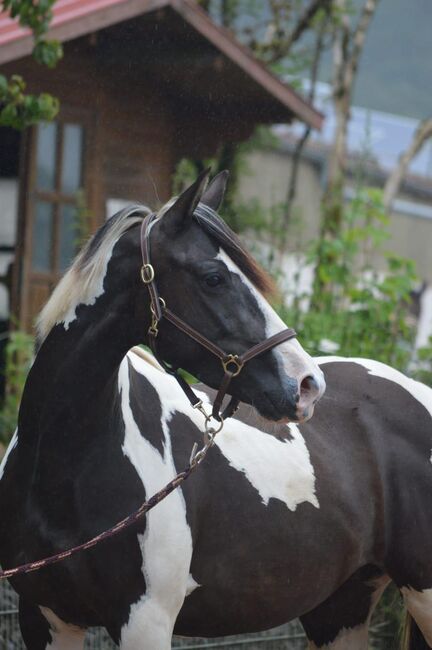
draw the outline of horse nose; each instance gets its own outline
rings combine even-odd
[[[297,394],[297,413],[300,420],[308,419],[312,415],[313,407],[323,394],[325,386],[323,379],[314,374],[309,374],[304,376],[299,383],[299,390]]]

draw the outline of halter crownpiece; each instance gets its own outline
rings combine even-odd
[[[190,386],[178,372],[178,368],[168,365],[159,355],[156,342],[159,332],[159,323],[163,317],[191,338],[220,359],[224,371],[224,375],[213,404],[211,417],[221,423],[227,418],[232,416],[237,409],[240,401],[233,396],[222,413],[219,411],[232,379],[240,374],[245,364],[252,359],[282,343],[297,336],[295,330],[288,328],[251,347],[242,354],[227,353],[188,324],[170,310],[163,299],[159,295],[155,280],[155,269],[151,263],[150,246],[150,236],[151,230],[158,217],[153,213],[144,218],[141,228],[141,246],[143,263],[140,272],[142,281],[148,287],[150,299],[151,322],[148,332],[149,343],[154,355],[165,371],[175,377],[193,407],[202,410],[206,418],[206,429],[210,418],[202,408],[202,402]],[[216,213],[207,206],[200,204],[195,212],[202,212],[217,217]]]

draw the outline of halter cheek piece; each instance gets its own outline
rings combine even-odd
[[[159,295],[155,281],[155,270],[151,263],[150,248],[150,235],[152,227],[156,221],[156,214],[149,214],[143,221],[141,229],[141,247],[143,264],[141,268],[141,279],[148,289],[150,297],[151,322],[148,332],[149,343],[154,355],[165,371],[175,377],[193,407],[203,411],[202,402],[189,385],[178,372],[178,368],[168,365],[159,355],[157,349],[157,339],[159,332],[159,322],[164,318],[220,359],[224,371],[224,375],[214,402],[212,410],[212,417],[222,424],[227,417],[231,417],[238,408],[239,400],[233,397],[221,414],[220,410],[232,378],[238,376],[247,362],[280,344],[295,337],[296,333],[293,329],[288,328],[251,347],[242,354],[232,354],[227,353],[193,328],[170,310],[163,299]],[[205,206],[206,212],[211,210]]]

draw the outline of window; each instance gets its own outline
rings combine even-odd
[[[35,169],[34,180],[31,259],[31,269],[34,273],[54,275],[61,274],[69,265],[76,251],[77,237],[77,224],[79,216],[78,199],[79,193],[83,186],[84,132],[82,125],[70,122],[54,122],[36,126]]]

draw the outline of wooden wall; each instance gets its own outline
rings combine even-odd
[[[99,222],[105,218],[105,203],[107,198],[118,198],[143,201],[152,204],[156,204],[155,187],[162,201],[170,197],[170,177],[175,165],[175,148],[173,144],[173,118],[169,102],[159,94],[158,89],[146,83],[144,70],[141,82],[131,79],[126,66],[116,69],[106,66],[96,43],[88,37],[66,44],[64,58],[54,70],[48,70],[28,58],[4,66],[0,69],[3,74],[21,74],[27,82],[29,92],[49,92],[59,98],[61,106],[65,109],[72,109],[89,124],[89,138],[86,146],[88,158],[88,201]]]

